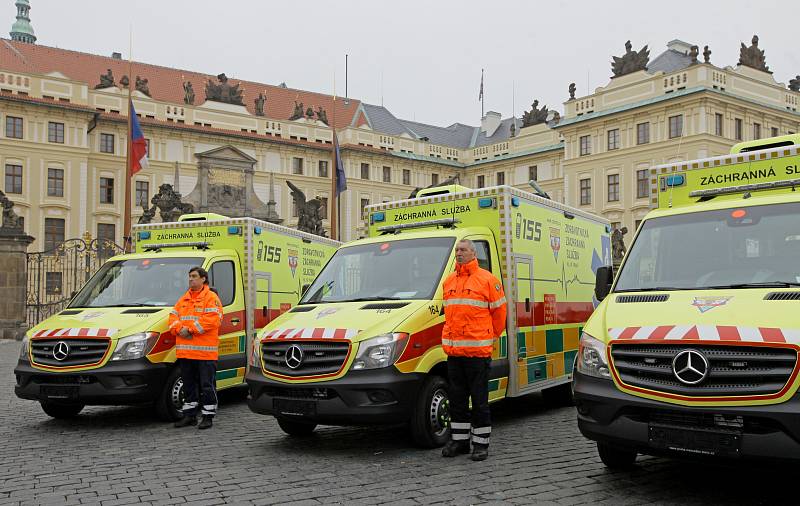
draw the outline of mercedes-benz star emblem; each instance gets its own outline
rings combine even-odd
[[[296,345],[292,345],[286,350],[285,355],[285,362],[287,366],[291,369],[297,369],[302,363],[304,358],[304,354],[300,346]]]
[[[52,353],[53,357],[58,361],[63,361],[68,357],[70,350],[68,343],[64,341],[58,341],[54,347]]]
[[[688,385],[694,385],[700,383],[708,376],[710,367],[707,358],[697,350],[691,349],[680,351],[674,358],[672,364],[674,376],[681,382]]]

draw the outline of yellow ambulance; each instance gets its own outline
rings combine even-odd
[[[600,459],[609,467],[632,466],[638,453],[722,457],[800,458],[800,399],[797,395],[800,338],[800,191],[800,138],[799,134],[736,144],[729,155],[652,167],[652,210],[642,223],[612,285],[609,269],[598,270],[596,295],[603,300],[583,330],[574,388],[580,431],[597,442]]]
[[[209,282],[219,295],[224,311],[220,335],[217,388],[221,389],[243,384],[248,353],[257,331],[298,302],[303,286],[309,284],[340,244],[335,241],[250,218],[233,218],[212,214],[187,214],[177,222],[133,226],[135,252],[110,258],[73,298],[65,309],[30,329],[23,341],[17,367],[15,392],[18,397],[39,401],[45,413],[58,419],[77,415],[85,405],[118,405],[152,403],[158,415],[167,420],[176,419],[183,401],[182,381],[175,360],[174,337],[167,329],[169,311],[188,287],[188,270],[199,265],[209,271]]]
[[[506,331],[495,343],[489,384],[490,402],[542,390],[556,397],[570,398],[570,381],[581,328],[594,309],[593,291],[596,269],[610,262],[610,229],[608,221],[536,195],[506,186],[474,190],[456,186],[424,190],[414,199],[367,207],[365,238],[341,246],[295,307],[266,326],[260,333],[259,367],[248,370],[252,411],[275,416],[281,428],[290,435],[310,434],[318,424],[353,425],[408,422],[415,443],[427,447],[442,445],[449,437],[446,357],[440,344],[444,318],[442,282],[455,268],[454,247],[464,237],[475,242],[478,262],[502,281],[509,305]]]

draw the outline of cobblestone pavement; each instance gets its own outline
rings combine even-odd
[[[156,420],[147,408],[105,407],[86,408],[74,421],[56,421],[46,416],[35,402],[19,400],[13,394],[13,372],[20,343],[0,340],[0,500],[0,504],[90,504],[117,505],[138,503],[169,504],[208,504],[235,503],[312,505],[317,504],[526,504],[537,503],[570,504],[598,503],[613,504],[758,504],[797,503],[797,468],[776,466],[766,469],[747,463],[728,467],[640,456],[637,469],[627,472],[608,472],[598,459],[594,445],[578,434],[573,407],[548,407],[538,395],[494,404],[494,427],[490,459],[478,464],[465,457],[444,460],[437,450],[416,450],[402,427],[360,428],[321,427],[311,438],[292,439],[284,435],[272,418],[250,413],[241,391],[221,395],[220,411],[212,430],[200,432],[194,428],[175,429]]]

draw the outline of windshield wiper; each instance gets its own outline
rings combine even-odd
[[[719,285],[704,287],[706,289],[725,289],[748,288],[785,288],[800,287],[800,283],[788,281],[768,281],[764,282],[738,283],[737,284]]]
[[[372,297],[365,297],[336,301],[334,302],[368,302],[373,301],[394,300],[404,300],[406,299],[397,297],[379,296],[374,296]]]
[[[166,306],[160,306],[155,304],[139,303],[125,303],[121,304],[116,304],[97,306],[87,306],[93,308],[105,308],[126,307],[168,307]]]
[[[642,292],[665,291],[670,291],[693,290],[698,288],[676,287],[654,287],[652,288],[636,288],[630,289],[614,290],[613,294],[614,293],[619,293]]]

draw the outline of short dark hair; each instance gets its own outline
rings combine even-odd
[[[204,284],[209,284],[208,277],[208,272],[204,269],[201,267],[197,266],[190,268],[189,273],[195,272],[197,273],[199,277],[204,278]]]

